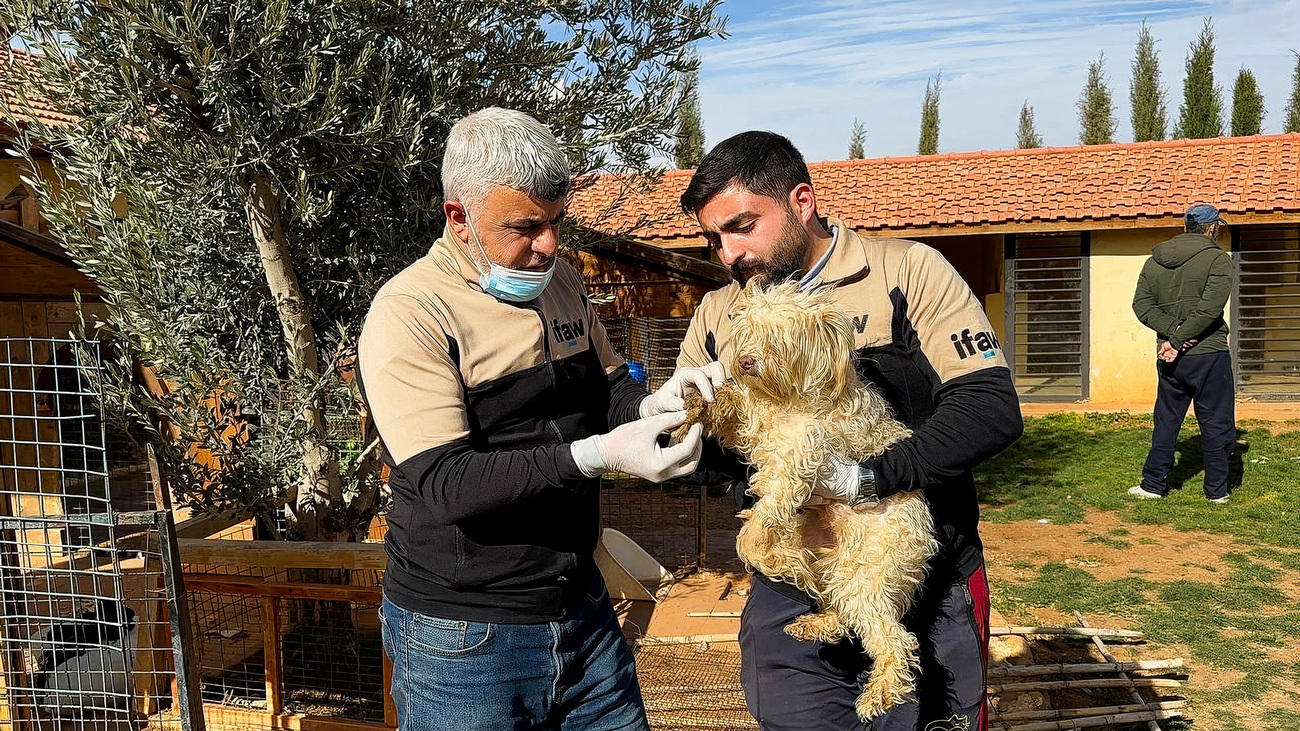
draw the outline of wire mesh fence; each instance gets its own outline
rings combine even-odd
[[[97,383],[101,354],[98,343],[58,339],[0,338],[0,591],[3,595],[0,640],[5,704],[0,710],[0,731],[35,729],[129,729],[148,723],[157,728],[184,728],[171,687],[175,667],[168,602],[174,544],[168,532],[171,515],[158,511],[148,466],[129,440],[106,425]]]
[[[704,642],[680,644],[665,644],[647,640],[635,644],[634,653],[638,676],[651,726],[654,731],[689,731],[705,728],[721,731],[753,731],[760,728],[747,709],[741,684],[739,647],[737,642]]]
[[[188,566],[187,573],[198,588],[189,591],[194,637],[203,701],[211,707],[248,710],[272,714],[296,713],[316,717],[368,722],[384,722],[384,663],[377,601],[350,601],[270,596],[280,588],[314,583],[321,578],[300,570],[226,566]],[[378,573],[351,571],[339,588],[377,595]],[[241,584],[248,593],[239,593]]]
[[[707,524],[700,519],[706,509],[704,496],[698,487],[675,483],[656,484],[621,474],[609,474],[602,480],[601,501],[602,525],[619,530],[633,539],[664,566],[675,571],[704,567]],[[689,318],[611,318],[602,320],[614,349],[625,357],[634,376],[652,391],[662,385],[674,372],[678,353],[689,323]]]

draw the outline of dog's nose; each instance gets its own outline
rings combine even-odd
[[[738,358],[737,364],[740,370],[745,373],[751,375],[757,375],[757,359],[750,355],[743,355]]]

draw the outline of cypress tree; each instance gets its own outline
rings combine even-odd
[[[850,138],[848,159],[863,159],[865,156],[865,126],[855,118]]]
[[[1184,80],[1184,98],[1180,110],[1180,118],[1176,135],[1180,138],[1207,138],[1221,136],[1224,128],[1222,90],[1214,83],[1213,66],[1215,52],[1212,20],[1207,18],[1197,41],[1190,45],[1186,65],[1186,76]]]
[[[1080,142],[1084,145],[1108,144],[1113,142],[1117,123],[1111,92],[1106,83],[1103,70],[1104,66],[1104,53],[1089,63],[1088,78],[1081,96],[1077,104],[1080,123]]]
[[[1161,86],[1159,65],[1155,47],[1155,41],[1144,20],[1139,33],[1136,52],[1132,64],[1132,79],[1130,91],[1134,142],[1158,141],[1165,139],[1167,126],[1167,90]]]
[[[1023,104],[1020,114],[1019,125],[1017,133],[1017,148],[1022,149],[1042,147],[1042,138],[1036,130],[1034,119],[1034,111],[1027,101]]]
[[[928,81],[922,108],[920,135],[917,150],[919,155],[932,155],[938,153],[940,122],[939,113],[941,74],[937,74],[933,79]]]
[[[1292,77],[1292,90],[1286,111],[1285,132],[1300,132],[1300,52],[1293,52],[1296,56],[1296,65]]]
[[[674,154],[677,169],[695,169],[703,158],[705,141],[702,125],[698,92],[699,69],[698,53],[692,52],[691,61],[694,67],[682,75],[682,101],[678,108],[678,125]]]
[[[1233,109],[1231,123],[1231,136],[1248,136],[1261,134],[1263,119],[1265,115],[1264,101],[1253,72],[1243,68],[1239,72],[1233,88]]]

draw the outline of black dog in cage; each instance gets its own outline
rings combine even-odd
[[[80,618],[56,623],[35,642],[45,648],[37,659],[33,682],[37,706],[79,717],[87,711],[111,711],[125,708],[131,696],[128,685],[134,665],[134,652],[137,645],[138,624],[135,612],[120,601],[99,599],[95,608],[82,614]]]

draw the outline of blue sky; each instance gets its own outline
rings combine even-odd
[[[1156,39],[1172,127],[1178,115],[1187,50],[1208,15],[1213,19],[1217,47],[1215,74],[1230,115],[1231,86],[1242,66],[1256,73],[1266,102],[1265,133],[1280,132],[1295,58],[1290,49],[1300,50],[1300,0],[1037,0],[1014,2],[979,0],[784,0],[723,0],[730,38],[702,45],[701,100],[707,146],[746,129],[769,129],[788,135],[810,161],[846,158],[849,132],[855,117],[867,125],[867,157],[915,154],[921,104],[927,78],[942,71],[940,152],[1014,148],[1019,109],[1026,100],[1034,107],[1037,126],[1047,145],[1078,144],[1077,101],[1085,82],[1088,61],[1104,51],[1106,72],[1117,108],[1117,141],[1132,141],[1128,97],[1131,59],[1141,22],[1146,19]]]

